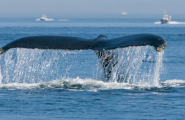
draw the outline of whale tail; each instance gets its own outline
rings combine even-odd
[[[104,71],[105,79],[108,80],[110,79],[112,72],[112,70],[119,60],[118,57],[118,53],[115,52],[114,49],[121,48],[131,47],[136,46],[152,46],[156,49],[155,50],[159,52],[163,50],[167,45],[166,41],[161,37],[156,35],[150,34],[134,34],[136,35],[131,35],[117,38],[109,39],[104,35],[100,35],[95,39],[87,39],[75,37],[61,36],[34,36],[22,38],[15,40],[0,48],[0,54],[2,54],[12,48],[17,48],[38,49],[47,49],[60,50],[58,49],[67,50],[85,50],[90,49],[94,51],[97,55],[102,66]]]

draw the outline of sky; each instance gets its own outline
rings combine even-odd
[[[48,17],[67,18],[102,18],[107,17],[111,18],[122,17],[121,12],[127,12],[127,17],[154,17],[158,16],[162,17],[164,13],[164,9],[165,10],[167,14],[176,16],[183,17],[185,18],[185,0],[0,0],[0,17],[3,18],[10,17],[14,18],[19,17],[31,18],[32,17],[41,17],[43,13],[44,15],[45,13]]]

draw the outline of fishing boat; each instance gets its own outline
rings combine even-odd
[[[39,19],[43,21],[48,20],[47,16],[45,15],[41,15],[43,16]]]
[[[38,21],[54,21],[54,19],[48,19],[46,15],[43,14],[41,18],[35,20]]]
[[[166,24],[171,21],[171,16],[170,16],[166,14],[165,13],[162,19],[161,18],[161,23],[164,24]]]

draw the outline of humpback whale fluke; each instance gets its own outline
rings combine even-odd
[[[95,39],[86,39],[77,37],[57,36],[36,36],[26,37],[15,40],[0,48],[0,52],[1,54],[12,48],[16,48],[41,49],[52,49],[75,50],[83,50],[87,49],[98,50],[109,50],[119,48],[123,48],[133,46],[147,46],[145,45],[153,46],[156,50],[160,52],[161,51],[165,48],[167,44],[165,40],[161,37],[156,35],[150,34],[134,34],[136,35],[131,35],[117,38],[109,39],[106,36],[102,35],[99,36]]]
[[[117,64],[118,60],[116,60],[116,54],[113,52],[108,51],[114,49],[118,48],[122,48],[136,46],[144,46],[148,45],[154,47],[156,51],[160,52],[161,51],[165,48],[167,44],[165,40],[161,37],[153,34],[134,34],[136,35],[131,35],[117,38],[109,39],[104,35],[101,35],[94,39],[86,39],[77,37],[57,36],[34,36],[21,38],[11,42],[4,46],[0,48],[0,54],[1,54],[7,51],[12,48],[17,48],[38,49],[49,49],[60,50],[58,49],[67,50],[85,50],[90,49],[94,51],[98,56],[102,65],[103,69],[108,71],[108,76],[112,75],[111,74],[112,68]]]

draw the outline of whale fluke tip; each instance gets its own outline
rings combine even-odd
[[[0,49],[0,54],[3,54],[4,52],[4,51],[1,47]]]
[[[157,51],[160,52],[167,46],[167,42],[165,42],[165,43],[161,45],[156,48]]]

